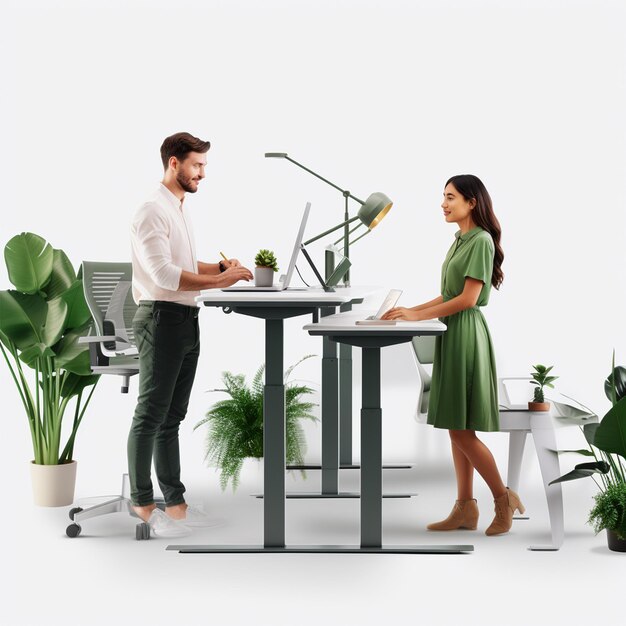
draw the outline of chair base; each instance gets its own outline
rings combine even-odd
[[[122,483],[121,494],[111,499],[84,509],[80,507],[72,508],[69,513],[69,517],[75,523],[68,527],[67,535],[73,537],[80,535],[80,523],[84,520],[112,513],[123,512],[127,512],[130,516],[140,519],[138,515],[134,512],[130,498],[130,487],[128,474],[122,474]],[[159,497],[155,502],[157,508],[165,509],[165,501]]]

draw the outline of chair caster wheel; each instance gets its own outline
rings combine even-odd
[[[143,522],[136,525],[136,540],[146,540],[150,539],[150,526],[147,522]]]
[[[84,510],[80,507],[73,507],[69,512],[69,517],[73,522],[75,514],[80,512]]]
[[[78,536],[81,532],[81,527],[78,523],[75,523],[68,525],[66,529],[66,535],[71,538],[74,538]]]

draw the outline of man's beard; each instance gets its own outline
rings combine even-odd
[[[197,190],[197,184],[195,188],[191,186],[193,179],[191,178],[184,179],[179,173],[176,179],[178,183],[185,192],[191,193],[195,193]]]

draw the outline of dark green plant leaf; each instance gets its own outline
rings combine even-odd
[[[588,444],[593,445],[596,431],[599,426],[599,422],[595,423],[586,424],[583,428],[583,433]]]
[[[68,311],[67,303],[60,297],[47,301],[47,312],[45,324],[43,330],[43,343],[50,347],[57,343],[61,337],[65,328]]]
[[[34,369],[36,364],[41,357],[54,357],[55,355],[53,351],[44,343],[36,343],[22,351],[19,357],[25,364]]]
[[[76,274],[72,265],[69,259],[63,250],[57,249],[53,249],[53,255],[52,270],[49,279],[44,288],[48,300],[62,295],[76,280]]]
[[[0,291],[0,309],[2,313],[0,317],[0,329],[8,338],[12,340],[19,350],[23,350],[37,343],[44,343],[43,328],[47,313],[47,303],[42,297],[36,294],[25,294],[12,290]]]
[[[550,482],[549,485],[584,478],[592,475],[596,473],[607,474],[610,470],[609,464],[603,461],[599,461],[597,462],[583,463],[575,466],[574,470]]]
[[[83,376],[92,375],[89,359],[89,349],[87,344],[78,344],[79,338],[86,335],[89,329],[89,324],[85,324],[83,327],[67,332],[57,344],[53,348],[56,354],[56,366],[67,371]]]
[[[86,388],[97,383],[100,377],[99,375],[90,375],[86,376],[68,372],[64,377],[60,392],[62,397],[71,397],[77,395]]]
[[[609,375],[605,381],[604,386],[605,393],[607,397],[611,402],[613,401],[612,394],[613,379],[615,380],[616,392],[616,399],[619,400],[626,397],[626,369],[622,366],[618,366],[614,368],[613,373]]]
[[[91,315],[84,296],[82,280],[75,280],[72,284],[61,296],[68,306],[68,312],[65,329],[72,330],[83,326],[87,322],[91,320]]]
[[[43,287],[48,280],[52,271],[53,261],[53,248],[41,237],[33,233],[25,232],[12,238],[5,246],[4,255],[9,276],[9,279],[19,292],[30,294],[36,294],[41,291]]]
[[[604,417],[600,423],[595,433],[593,445],[607,453],[614,453],[626,458],[626,397],[618,401],[609,411]]]

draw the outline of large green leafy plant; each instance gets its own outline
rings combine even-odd
[[[21,233],[10,240],[3,251],[10,281],[16,289],[0,291],[0,348],[17,389],[28,419],[36,464],[53,465],[72,461],[76,434],[99,377],[92,374],[89,365],[88,345],[78,343],[79,338],[88,333],[91,316],[84,298],[82,283],[66,254],[61,249],[55,249],[41,237],[32,233]],[[75,405],[71,429],[66,441],[62,447],[62,430],[65,411],[73,400]]]
[[[586,424],[583,428],[584,436],[588,444],[588,449],[576,450],[566,450],[560,452],[573,452],[590,457],[594,457],[593,461],[576,465],[572,471],[554,480],[550,484],[578,479],[591,476],[599,488],[599,493],[594,496],[595,504],[589,515],[589,522],[597,533],[604,529],[614,531],[620,539],[626,539],[626,369],[620,366],[615,367],[613,360],[612,372],[605,381],[605,393],[613,405],[599,423]]]
[[[255,458],[259,459],[263,457],[263,365],[257,371],[249,388],[243,376],[224,371],[221,378],[226,388],[213,390],[227,393],[230,398],[216,402],[207,413],[205,418],[195,425],[194,430],[204,424],[208,424],[205,459],[220,469],[220,484],[223,491],[231,479],[234,491],[239,483],[241,469],[246,458]],[[286,459],[289,464],[303,464],[306,450],[306,442],[300,419],[318,420],[310,411],[316,404],[302,400],[302,396],[312,393],[312,388],[289,380],[292,371],[298,364],[314,355],[308,355],[286,370],[284,375],[285,385],[286,429]]]

